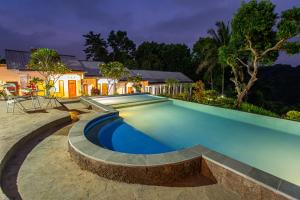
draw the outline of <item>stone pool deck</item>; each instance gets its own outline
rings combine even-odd
[[[47,109],[47,111],[41,111],[33,113],[27,114],[29,113],[24,113],[20,111],[16,108],[15,113],[6,113],[6,101],[0,101],[0,161],[0,170],[2,171],[5,160],[7,156],[11,151],[15,144],[21,141],[24,137],[29,135],[32,131],[41,127],[47,124],[52,121],[53,121],[70,116],[66,110],[60,109]],[[7,198],[0,189],[0,200]],[[27,102],[23,102],[25,106],[30,106],[31,102],[29,101]]]

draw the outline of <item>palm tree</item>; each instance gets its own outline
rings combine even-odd
[[[193,48],[193,51],[197,54],[194,56],[198,57],[196,59],[200,61],[200,63],[197,68],[196,71],[197,74],[204,70],[206,70],[205,74],[204,75],[205,77],[209,77],[209,82],[211,86],[211,89],[214,89],[213,72],[218,63],[218,47],[213,39],[209,37],[205,37],[207,38],[200,38],[196,43]]]
[[[216,25],[217,29],[210,29],[209,28],[208,33],[212,38],[216,44],[218,48],[225,46],[229,43],[231,32],[230,33],[229,23],[225,24],[223,21],[217,21],[215,25]],[[225,67],[222,63],[221,65],[222,69],[222,96],[224,93],[224,81]]]

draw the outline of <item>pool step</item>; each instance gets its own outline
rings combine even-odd
[[[132,102],[120,104],[112,105],[111,106],[116,109],[121,108],[131,107],[134,106],[145,105],[149,104],[158,103],[170,101],[168,98],[161,98],[163,99],[152,100],[140,101],[136,102]]]
[[[99,123],[97,123],[90,128],[85,135],[89,140],[90,141],[95,144],[101,146],[98,142],[98,138],[97,140],[98,134],[101,128],[110,123],[119,119],[121,118],[117,117],[111,117],[113,118],[104,119],[103,121],[99,121]]]

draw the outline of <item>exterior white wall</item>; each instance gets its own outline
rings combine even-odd
[[[117,93],[120,94],[125,94],[125,87],[121,86],[122,87],[117,87]]]
[[[123,86],[118,86],[117,89],[118,94],[124,94],[128,93],[129,90],[127,89],[131,87],[133,89],[133,93],[136,93],[136,89],[133,87],[134,83],[132,82],[128,82],[125,84],[125,83],[121,85]]]
[[[76,95],[79,96],[81,92],[81,85],[78,85],[78,81],[81,81],[82,77],[81,75],[75,74],[65,74],[61,76],[60,77],[57,81],[56,80],[54,87],[55,85],[55,92],[57,93],[61,92],[59,90],[59,82],[60,80],[64,81],[64,97],[68,97],[69,96],[68,85],[68,81],[71,80],[75,80],[76,82]]]
[[[110,84],[108,85],[109,95],[113,95],[114,91],[114,88],[113,79],[101,78],[98,80],[98,84],[100,84],[100,92],[102,89],[102,85],[103,83]],[[117,84],[117,81],[116,82]]]
[[[182,92],[183,91],[183,87],[184,83],[180,83],[172,86],[165,84],[155,84],[147,86],[145,86],[145,92],[147,92],[154,95],[163,94],[177,94]]]

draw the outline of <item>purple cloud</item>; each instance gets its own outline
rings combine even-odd
[[[3,55],[3,48],[26,49],[33,47],[44,47],[54,48],[63,53],[72,54],[76,55],[80,58],[84,58],[83,49],[84,42],[82,35],[91,30],[97,32],[101,32],[103,36],[107,36],[110,30],[114,29],[126,30],[130,38],[138,44],[145,40],[170,43],[185,43],[191,46],[200,36],[204,36],[209,28],[214,27],[215,21],[220,20],[229,21],[236,10],[240,5],[240,1],[232,0],[163,0],[154,0],[150,1],[144,0],[91,0],[87,1],[83,0],[66,0],[62,1],[58,0],[47,1],[35,0],[25,0],[23,1],[13,0],[2,2],[0,9],[0,55]],[[294,6],[300,6],[299,0],[274,0],[277,12]],[[281,56],[278,62],[288,63],[300,65],[300,56],[286,57],[288,56]]]

